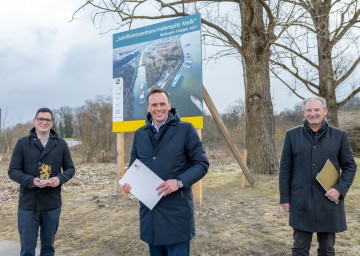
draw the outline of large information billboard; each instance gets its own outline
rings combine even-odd
[[[171,105],[177,109],[182,120],[190,122],[197,128],[203,128],[202,68],[201,25],[200,13],[175,19],[119,33],[113,34],[113,132],[132,132],[144,125],[147,112],[146,105],[147,94],[153,87],[162,88],[170,94]]]

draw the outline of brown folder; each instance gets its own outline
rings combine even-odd
[[[337,182],[339,178],[339,174],[336,169],[335,167],[329,159],[328,159],[325,164],[323,168],[321,170],[317,175],[316,178],[322,187],[327,191],[332,188],[334,187],[334,186]]]

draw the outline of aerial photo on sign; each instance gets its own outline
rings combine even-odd
[[[170,95],[172,107],[177,108],[182,119],[192,122],[196,128],[202,128],[203,101],[202,92],[202,77],[201,26],[201,19],[199,14],[188,16],[120,33],[113,35],[113,80],[117,91],[121,88],[121,92],[116,95],[122,95],[122,102],[117,101],[116,106],[121,107],[116,111],[122,114],[122,120],[113,120],[113,131],[133,131],[143,125],[147,113],[146,106],[147,93],[153,88],[160,88],[166,90]],[[122,86],[118,87],[121,79]]]

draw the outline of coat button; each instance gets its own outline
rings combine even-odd
[[[313,149],[316,149],[316,146],[313,146]]]
[[[153,159],[154,161],[156,158],[156,156],[154,156]]]

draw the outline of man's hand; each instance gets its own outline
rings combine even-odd
[[[36,177],[33,182],[33,185],[37,187],[42,188],[49,186],[49,185],[48,181],[43,183],[41,181],[40,183],[40,178],[38,177]]]
[[[131,188],[130,184],[126,183],[125,183],[120,187],[124,192],[129,193],[131,189]]]
[[[289,203],[286,203],[281,205],[283,210],[286,212],[290,212],[290,209],[291,207]]]
[[[164,196],[165,196],[174,192],[178,190],[179,188],[178,184],[176,179],[170,179],[162,183],[156,188],[158,191],[158,195],[164,194]]]
[[[58,186],[59,186],[60,182],[60,179],[57,177],[52,177],[49,179],[48,186],[49,186],[54,188]]]
[[[326,197],[330,200],[334,202],[338,202],[339,201],[340,193],[339,191],[334,188],[332,188],[328,190],[325,194]]]

